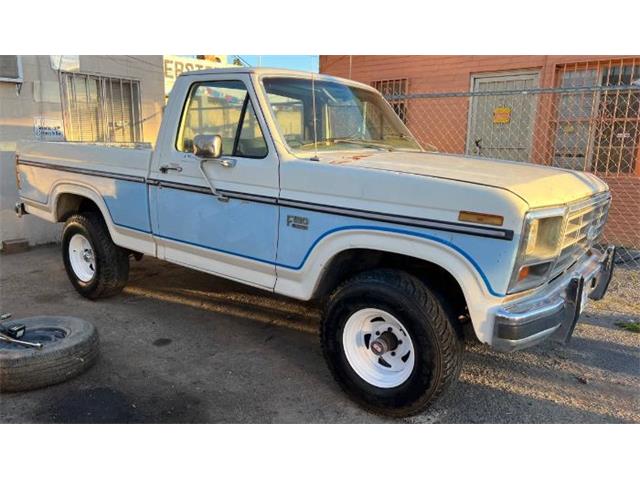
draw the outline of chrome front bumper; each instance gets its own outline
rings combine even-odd
[[[587,257],[562,276],[552,282],[544,289],[530,296],[524,297],[498,308],[494,314],[493,346],[498,350],[511,351],[526,348],[550,337],[565,344],[569,341],[579,317],[588,298],[594,300],[600,300],[605,294],[610,282],[614,266],[615,246],[609,246],[604,253],[590,251]]]

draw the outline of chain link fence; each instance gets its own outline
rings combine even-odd
[[[486,91],[482,87],[472,92],[432,93],[386,96],[393,107],[424,147],[442,152],[504,159],[590,172],[601,178],[609,184],[613,198],[603,242],[619,246],[617,261],[635,269],[640,268],[640,86],[556,88],[550,89],[526,88],[494,91],[495,85],[488,84]]]

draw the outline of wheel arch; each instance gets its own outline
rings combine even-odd
[[[52,199],[52,213],[56,222],[64,222],[72,215],[85,209],[89,211],[99,211],[111,232],[112,219],[108,209],[104,200],[100,194],[92,188],[88,186],[69,183],[59,183],[54,187],[51,195]]]
[[[302,299],[320,299],[347,277],[362,270],[384,266],[398,268],[415,274],[433,288],[454,301],[454,305],[467,307],[476,334],[483,342],[489,338],[491,326],[486,322],[488,308],[500,301],[475,265],[464,255],[444,242],[394,232],[370,231],[364,229],[338,232],[324,238],[315,245],[300,269],[277,268],[276,292]]]
[[[105,216],[95,200],[81,194],[65,192],[58,196],[54,212],[55,218],[57,222],[64,222],[72,215],[76,213],[90,211],[99,212],[104,218]]]
[[[139,253],[156,256],[156,246],[150,234],[119,228],[114,222],[108,207],[102,195],[90,185],[62,182],[53,187],[50,199],[52,221],[63,222],[72,215],[84,211],[95,211],[100,213],[104,220],[110,235],[114,243],[119,246]]]
[[[312,298],[319,299],[326,297],[340,284],[350,277],[367,270],[386,268],[402,270],[415,276],[448,301],[457,314],[463,315],[467,307],[467,301],[460,283],[450,271],[436,263],[412,256],[391,251],[375,250],[364,248],[350,248],[341,251],[334,255],[321,273]]]

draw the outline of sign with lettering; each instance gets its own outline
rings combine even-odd
[[[63,124],[62,120],[43,117],[34,117],[34,135],[36,139],[43,141],[65,141]]]
[[[201,70],[215,68],[232,67],[233,65],[226,63],[226,56],[219,56],[220,61],[205,60],[201,59],[177,56],[163,56],[163,63],[165,91],[165,95],[168,96],[178,76],[185,72],[197,70]]]
[[[506,124],[510,123],[511,115],[512,111],[511,107],[502,106],[494,108],[493,113],[493,124]]]
[[[79,71],[80,67],[80,55],[50,55],[50,60],[51,68],[57,71],[61,71],[72,72]]]

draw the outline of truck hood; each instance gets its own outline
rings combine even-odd
[[[589,173],[518,162],[460,155],[422,152],[369,152],[356,154],[341,152],[330,153],[322,152],[320,161],[332,164],[340,164],[358,168],[375,169],[451,180],[489,186],[507,190],[520,197],[532,208],[563,204],[608,190],[607,184]]]

